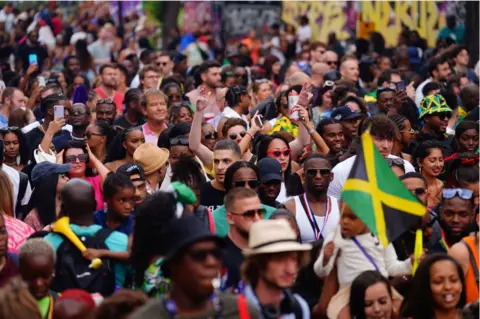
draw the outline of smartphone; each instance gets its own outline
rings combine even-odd
[[[54,108],[54,120],[56,120],[60,118],[64,117],[64,106],[62,105],[55,105]]]
[[[406,89],[405,83],[402,79],[402,81],[396,82],[395,84],[397,91],[405,91]]]
[[[41,76],[37,77],[37,78],[39,85],[39,87],[44,87],[46,86],[46,82],[45,77]]]
[[[38,64],[38,59],[36,54],[30,54],[29,57],[29,64]]]
[[[261,128],[263,128],[263,123],[261,119],[262,118],[256,117],[255,120],[256,125]]]

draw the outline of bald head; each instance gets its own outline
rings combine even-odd
[[[291,75],[297,72],[298,72],[302,70],[294,63],[292,63],[287,69],[285,75],[285,79],[289,79]]]
[[[71,218],[71,222],[75,223],[74,219],[92,216],[96,208],[95,192],[93,186],[88,182],[82,179],[74,178],[69,181],[63,188],[61,192],[62,206],[62,213]]]
[[[468,111],[472,110],[476,107],[479,107],[479,86],[475,84],[471,83],[466,85],[461,89],[460,96],[462,103]]]
[[[352,81],[356,83],[358,81],[359,75],[359,65],[358,61],[355,57],[351,56],[353,57],[346,57],[342,62],[340,68],[340,73],[342,77],[342,79],[344,79]]]
[[[338,56],[336,52],[329,50],[327,50],[322,56],[320,61],[328,65],[329,69],[334,70],[336,70],[338,66]]]
[[[311,80],[310,77],[303,72],[299,71],[294,73],[288,78],[288,82],[290,86],[302,85],[305,83],[311,84]]]

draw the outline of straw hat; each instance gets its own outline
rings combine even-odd
[[[253,255],[266,254],[295,251],[309,251],[313,247],[309,244],[302,244],[298,243],[296,234],[286,219],[279,219],[277,220],[260,220],[252,224],[249,234],[249,239],[248,248],[243,250],[243,254],[248,257]]]
[[[133,158],[135,163],[142,165],[145,175],[147,176],[157,171],[168,161],[169,157],[169,153],[168,149],[158,147],[154,144],[150,143],[144,143],[137,148],[134,153]]]

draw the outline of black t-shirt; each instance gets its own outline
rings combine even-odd
[[[22,61],[23,65],[23,69],[25,73],[28,68],[30,63],[29,56],[31,54],[36,54],[37,56],[38,67],[39,66],[38,72],[42,72],[43,64],[44,60],[48,57],[48,53],[47,49],[42,46],[38,45],[33,47],[31,47],[26,44],[23,44],[18,50],[18,58]]]
[[[125,129],[127,129],[131,127],[140,126],[144,124],[146,122],[142,119],[139,119],[138,123],[135,125],[134,125],[130,123],[126,120],[124,115],[122,115],[122,116],[114,120],[113,125],[119,126]]]
[[[208,183],[203,184],[200,190],[200,205],[206,206],[213,212],[215,209],[224,204],[224,197],[226,193],[227,192],[218,190],[213,187],[210,182],[206,182]]]
[[[222,272],[222,278],[221,287],[222,291],[236,293],[235,289],[236,289],[238,284],[241,279],[240,269],[243,262],[245,258],[242,253],[242,250],[235,245],[228,236],[224,238],[225,246],[225,253],[223,258],[223,262],[224,268]]]

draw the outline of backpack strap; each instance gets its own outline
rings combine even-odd
[[[112,234],[114,230],[113,230],[109,228],[103,228],[101,229],[95,233],[94,237],[100,241],[105,242],[108,237]]]
[[[461,240],[461,241],[467,248],[469,254],[470,264],[474,273],[476,281],[477,287],[479,287],[479,271],[475,261],[475,258],[470,246],[465,240]]]
[[[28,175],[22,172],[19,172],[19,180],[20,178],[19,185],[19,190],[17,196],[17,201],[15,209],[15,217],[18,217],[19,215],[23,215],[23,213],[21,210],[22,205],[21,201],[22,201],[25,195],[29,180]],[[22,217],[24,216],[19,216]]]
[[[237,305],[238,309],[239,319],[250,319],[250,315],[248,311],[248,304],[246,300],[245,296],[240,294],[240,295],[237,296]]]

